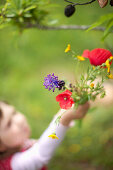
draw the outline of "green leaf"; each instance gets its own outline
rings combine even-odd
[[[24,14],[24,17],[27,18],[31,18],[33,16],[30,14]]]
[[[48,22],[49,25],[53,25],[59,22],[57,21],[59,20],[55,19]]]
[[[104,36],[102,37],[102,41],[103,40],[107,37],[110,32],[111,34],[113,23],[113,19],[111,19],[108,23],[104,32]]]
[[[62,116],[58,116],[56,120],[55,119],[55,124],[58,125],[60,121],[61,117]]]
[[[91,95],[89,93],[88,98],[89,101],[91,99]]]
[[[37,6],[35,5],[33,5],[29,7],[24,10],[24,12],[27,12],[33,9],[37,8]]]
[[[105,91],[103,92],[102,93],[100,97],[100,98],[104,98],[105,94],[106,95]]]
[[[83,82],[84,79],[84,75],[82,74],[80,78]]]
[[[88,31],[89,31],[96,27],[101,25],[107,21],[113,19],[113,13],[112,13],[105,15],[101,17],[100,18],[99,20],[90,26],[87,30]]]
[[[84,104],[88,101],[88,97],[89,96],[86,95],[82,96],[79,102],[79,104]]]
[[[9,14],[5,15],[9,18],[12,18],[16,16],[16,14],[12,13],[13,14]]]
[[[96,97],[96,95],[92,95],[91,98],[92,101],[95,101]]]

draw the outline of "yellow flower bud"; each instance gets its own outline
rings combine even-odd
[[[105,63],[107,68],[109,69],[107,71],[109,74],[110,70],[110,65],[109,60],[105,60],[107,61]]]
[[[57,138],[56,133],[52,133],[52,134],[47,137],[49,137],[53,139],[58,139],[58,136]]]
[[[65,48],[65,53],[69,52],[71,49],[71,47],[69,43],[66,49]]]
[[[81,56],[77,56],[77,59],[81,61],[84,61],[85,59],[85,58]]]
[[[111,74],[109,74],[108,77],[109,79],[113,79],[113,75]]]
[[[91,83],[90,86],[92,89],[94,87],[94,83]]]
[[[113,56],[111,56],[110,59],[113,60]]]
[[[95,70],[95,67],[93,65],[93,70]]]

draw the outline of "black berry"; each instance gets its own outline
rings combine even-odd
[[[65,13],[65,16],[69,17],[73,15],[75,11],[75,6],[71,5],[67,5],[65,8],[64,15]]]

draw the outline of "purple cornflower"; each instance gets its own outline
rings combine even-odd
[[[44,77],[44,81],[43,85],[44,85],[46,89],[51,90],[52,88],[54,93],[55,89],[55,88],[59,88],[58,81],[59,83],[58,77],[54,75],[54,73],[47,75],[47,77]]]

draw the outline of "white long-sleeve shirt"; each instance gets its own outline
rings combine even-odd
[[[29,149],[23,152],[19,152],[15,154],[14,155],[12,159],[11,164],[12,170],[36,170],[41,169],[44,165],[48,164],[49,161],[52,157],[54,152],[59,145],[63,139],[68,128],[69,127],[64,126],[61,124],[58,125],[60,126],[56,126],[55,121],[56,117],[55,117],[49,126],[45,131],[37,142]],[[54,139],[47,137],[50,135],[54,132],[55,129],[56,134],[59,139]],[[60,114],[65,111],[63,109]]]

